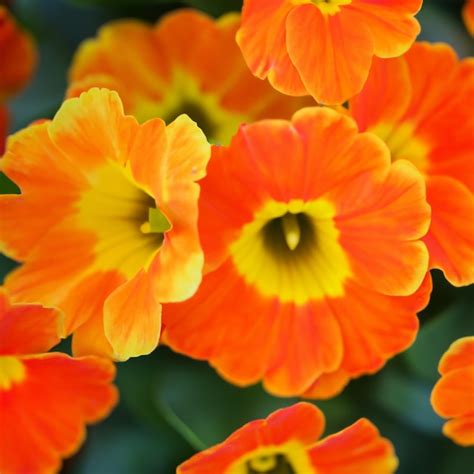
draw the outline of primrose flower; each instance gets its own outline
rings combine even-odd
[[[462,446],[474,446],[474,404],[473,400],[474,388],[474,336],[457,339],[442,357],[438,368],[441,378],[434,387],[431,397],[431,403],[436,413],[443,418],[450,418],[443,427],[443,433],[456,443]]]
[[[392,444],[382,436],[371,422],[363,418],[339,432],[319,440],[324,430],[325,420],[321,410],[308,403],[302,402],[276,411],[266,418],[252,421],[236,431],[223,442],[195,455],[177,468],[177,474],[207,474],[211,473],[230,474],[285,473],[302,474],[333,474],[340,473],[391,474],[395,472],[398,463]]]
[[[421,0],[244,0],[242,25],[237,34],[237,41],[251,72],[261,79],[267,78],[277,90],[290,95],[311,95],[320,103],[333,105],[342,103],[360,91],[367,78],[373,57],[387,58],[400,56],[410,48],[420,31],[420,26],[414,17],[423,4]]]
[[[60,308],[66,314],[61,336],[74,332],[73,353],[103,355],[121,360],[151,352],[158,344],[161,325],[161,302],[180,301],[191,296],[200,284],[203,258],[197,231],[198,180],[204,176],[211,149],[201,130],[186,116],[182,115],[166,127],[161,119],[153,119],[140,126],[134,117],[124,115],[118,94],[104,89],[92,89],[79,97],[65,101],[53,120],[31,126],[9,138],[7,151],[0,165],[3,172],[21,188],[21,194],[0,196],[0,241],[6,254],[24,264],[7,276],[5,284],[15,301],[39,302]]]
[[[5,140],[8,129],[8,110],[5,104],[7,100],[24,88],[31,77],[37,61],[37,55],[34,43],[30,35],[18,27],[14,20],[6,8],[0,5],[0,113],[0,154],[4,152]]]
[[[95,422],[107,416],[118,400],[117,389],[111,384],[115,373],[114,365],[110,361],[95,357],[72,358],[65,354],[55,352],[45,353],[59,342],[58,331],[60,316],[59,311],[36,305],[11,305],[3,287],[0,291],[0,472],[6,474],[39,474],[59,471],[61,458],[72,455],[85,440],[84,424]]]
[[[474,0],[466,0],[465,4],[462,11],[462,16],[467,29],[471,36],[474,36]]]
[[[123,20],[112,22],[101,28],[97,38],[85,41],[78,50],[71,66],[69,95],[76,95],[92,86],[104,86],[118,91],[123,101],[126,112],[133,115],[141,122],[157,116],[168,122],[183,113],[193,118],[211,141],[227,144],[242,123],[264,118],[288,118],[301,107],[315,104],[308,98],[289,98],[277,92],[271,87],[253,77],[246,66],[235,40],[235,34],[239,24],[239,15],[229,14],[217,20],[194,10],[183,9],[164,15],[154,27],[138,20]]]
[[[377,371],[387,359],[411,345],[417,333],[418,321],[415,313],[426,305],[432,283],[427,275],[428,252],[421,240],[428,228],[430,212],[426,202],[423,178],[412,164],[401,160],[391,165],[387,147],[374,134],[359,134],[354,120],[333,110],[317,107],[304,109],[295,114],[292,121],[268,120],[242,127],[228,147],[214,146],[207,177],[203,182],[200,203],[199,229],[206,260],[206,275],[197,293],[188,302],[166,305],[164,340],[175,350],[196,358],[208,360],[227,379],[239,385],[248,385],[262,379],[267,390],[278,395],[295,395],[305,391],[322,375],[345,371],[348,377],[335,374],[339,382],[333,390],[340,390],[348,378]]]
[[[441,269],[452,284],[459,286],[474,283],[474,168],[472,163],[474,144],[474,63],[472,58],[460,61],[452,48],[445,44],[416,43],[404,57],[390,60],[375,60],[368,80],[361,93],[350,101],[350,110],[361,131],[373,132],[385,141],[391,151],[392,160],[404,159],[412,162],[425,177],[427,189],[427,199],[432,209],[432,218],[430,231],[424,239],[430,253],[430,267]],[[439,80],[440,71],[444,79]]]

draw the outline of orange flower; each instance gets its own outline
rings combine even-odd
[[[7,110],[4,104],[11,97],[23,89],[31,77],[37,61],[36,48],[30,35],[18,27],[14,20],[6,8],[0,5],[0,117],[0,154],[4,152],[5,140],[8,128],[8,115]]]
[[[302,402],[276,411],[265,419],[256,420],[246,424],[221,443],[197,454],[177,468],[177,474],[207,474],[211,473],[234,474],[282,472],[308,474],[334,474],[339,473],[390,474],[395,472],[398,462],[391,443],[386,439],[381,437],[378,431],[371,422],[363,418],[344,430],[318,441],[324,430],[325,421],[322,412],[312,404]]]
[[[237,39],[250,70],[261,79],[267,78],[276,89],[290,95],[312,95],[318,102],[328,104],[340,104],[360,91],[367,78],[373,57],[387,58],[399,56],[408,50],[421,29],[414,16],[421,7],[422,0],[244,0],[242,26],[238,32]]]
[[[158,345],[161,323],[161,302],[180,301],[192,295],[200,283],[203,257],[197,232],[197,201],[200,188],[195,182],[204,176],[210,150],[204,135],[187,116],[180,116],[167,127],[161,119],[151,120],[140,126],[133,116],[125,116],[117,93],[102,89],[92,89],[76,98],[65,101],[53,120],[31,126],[11,137],[6,154],[0,165],[3,172],[21,187],[22,194],[0,196],[0,234],[4,252],[25,264],[8,276],[5,283],[16,301],[38,302],[59,307],[66,315],[62,336],[74,332],[73,349],[75,354],[112,356],[121,360],[151,352]]]
[[[465,4],[462,11],[462,16],[467,29],[471,36],[474,36],[474,0],[466,0]]]
[[[58,311],[35,305],[11,305],[4,290],[0,288],[0,472],[7,474],[33,473],[37,474],[50,473],[59,470],[61,458],[72,455],[85,439],[85,423],[95,422],[107,416],[117,401],[117,390],[111,385],[115,372],[113,364],[104,359],[89,357],[75,359],[61,353],[45,353],[59,342],[57,331],[60,317]]]
[[[166,342],[174,349],[194,357],[208,360],[226,378],[239,385],[247,385],[263,379],[266,389],[279,396],[303,393],[320,375],[345,370],[352,377],[378,370],[388,358],[408,347],[414,340],[419,325],[415,312],[426,305],[430,289],[429,277],[422,283],[427,272],[428,252],[420,239],[429,227],[429,208],[426,203],[423,179],[414,166],[401,161],[391,165],[387,148],[373,134],[358,134],[356,124],[348,117],[326,108],[306,108],[296,113],[291,122],[269,120],[242,127],[228,148],[214,146],[207,178],[203,181],[199,226],[208,272],[195,296],[186,302],[167,306],[164,321]]]
[[[436,413],[443,418],[450,418],[443,427],[443,433],[456,443],[462,446],[474,446],[474,336],[461,338],[455,341],[441,359],[438,369],[442,377],[434,387],[431,397],[431,403]]]
[[[239,15],[230,14],[216,20],[196,11],[183,9],[166,15],[154,26],[135,20],[122,20],[108,24],[99,31],[98,38],[84,42],[76,54],[70,72],[71,85],[68,94],[73,96],[94,85],[104,86],[118,91],[124,103],[126,112],[134,115],[141,122],[153,117],[162,117],[167,123],[182,113],[186,113],[197,122],[208,138],[215,142],[228,143],[241,123],[263,118],[288,118],[302,106],[315,104],[311,99],[298,99],[285,97],[266,84],[253,77],[246,66],[235,40],[235,33],[239,24]]]
[[[386,142],[392,152],[392,160],[405,159],[415,164],[425,177],[427,186],[427,199],[432,208],[432,221],[430,231],[424,240],[430,252],[430,267],[442,269],[450,282],[458,286],[474,283],[474,226],[474,168],[472,162],[472,154],[474,147],[474,59],[458,60],[454,51],[448,45],[440,44],[417,43],[404,57],[390,60],[375,60],[368,80],[362,92],[350,102],[350,109],[361,130],[375,133]],[[441,72],[444,78],[438,78]]]

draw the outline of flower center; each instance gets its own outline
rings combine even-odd
[[[292,302],[301,306],[309,301],[322,299],[326,296],[336,297],[344,295],[344,282],[351,273],[347,257],[339,242],[339,232],[334,223],[335,210],[329,202],[323,199],[307,202],[296,200],[285,203],[271,201],[255,215],[253,221],[245,225],[239,237],[230,247],[231,258],[238,272],[248,284],[253,286],[264,296],[277,298],[282,302]]]
[[[276,454],[274,455],[270,455],[257,457],[252,459],[247,462],[247,474],[296,474],[296,472],[293,468],[291,464],[283,454]]]
[[[191,119],[195,121],[204,133],[206,137],[213,137],[216,135],[218,124],[213,119],[212,115],[199,103],[185,100],[173,110],[170,110],[166,116],[162,117],[164,121],[168,124],[170,123],[182,114],[188,115]]]
[[[26,373],[25,368],[21,361],[15,357],[5,356],[0,356],[0,390],[8,390],[14,385],[12,384],[18,383],[24,380]]]
[[[95,249],[96,260],[94,265],[102,270],[119,270],[126,276],[130,278],[142,268],[146,268],[160,248],[164,240],[165,233],[171,229],[171,224],[166,217],[156,205],[155,201],[139,184],[134,181],[128,169],[115,163],[111,162],[95,172],[90,181],[90,188],[84,192],[78,205],[78,223],[80,228],[90,230],[97,237]]]
[[[189,115],[203,131],[210,142],[218,144],[228,144],[242,122],[248,121],[248,117],[234,111],[225,109],[221,104],[220,98],[216,95],[203,90],[202,85],[187,72],[179,70],[175,70],[169,82],[165,88],[162,99],[158,102],[149,98],[143,98],[137,102],[133,113],[141,123],[156,116],[162,118],[167,124],[180,115],[185,114]]]

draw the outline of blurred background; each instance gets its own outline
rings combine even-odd
[[[267,416],[273,410],[290,404],[297,400],[275,398],[268,395],[258,386],[242,389],[230,385],[218,377],[206,363],[194,361],[178,355],[165,348],[160,348],[150,356],[134,359],[119,365],[117,383],[121,393],[121,402],[112,415],[102,423],[89,429],[87,440],[78,454],[64,463],[63,474],[172,474],[178,464],[194,454],[201,444],[208,446],[221,441],[233,431],[250,420]],[[368,417],[394,443],[400,462],[399,474],[471,474],[474,470],[474,448],[460,448],[441,435],[442,420],[432,410],[429,399],[433,385],[438,380],[437,365],[441,356],[456,338],[474,334],[473,314],[474,288],[455,289],[445,282],[441,273],[435,272],[431,305],[420,315],[421,329],[417,340],[410,350],[392,359],[378,375],[357,379],[339,396],[329,401],[317,403],[327,417],[327,435],[346,427],[361,417]],[[238,0],[190,0],[179,2],[159,0],[17,0],[7,2],[20,23],[33,34],[39,44],[40,62],[35,78],[22,94],[9,103],[13,117],[12,132],[39,118],[52,117],[62,101],[66,87],[66,75],[73,53],[83,39],[94,36],[100,25],[114,18],[135,17],[153,22],[168,11],[185,6],[191,6],[216,16],[229,11],[238,11],[242,3]],[[461,17],[462,0],[426,0],[418,18],[423,26],[420,39],[449,42],[461,56],[473,55],[474,43],[465,30]],[[14,263],[0,255],[0,279],[14,267]],[[12,192],[15,188],[2,176],[0,183],[0,192]]]

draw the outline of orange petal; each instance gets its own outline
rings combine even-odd
[[[178,305],[166,305],[164,309],[164,324],[166,328],[166,343],[176,350],[194,357],[209,359],[211,364],[227,379],[239,385],[247,385],[264,378],[265,387],[273,393],[284,396],[300,393],[309,385],[319,373],[334,370],[341,361],[340,333],[334,318],[324,303],[315,304],[299,307],[289,303],[284,304],[275,299],[263,298],[253,287],[246,285],[229,261],[217,270],[205,276],[201,287],[193,298]],[[243,305],[236,305],[235,301],[245,301]]]
[[[443,355],[438,368],[439,372],[443,375],[460,368],[464,368],[474,364],[474,337],[465,337],[457,340],[453,343],[451,345],[447,352]]]
[[[114,354],[111,345],[105,335],[104,322],[104,315],[95,313],[87,321],[76,329],[72,337],[72,352],[74,356],[79,357],[92,355],[112,359]]]
[[[418,328],[418,320],[415,314],[427,305],[432,287],[430,275],[428,273],[420,289],[414,295],[406,297],[390,297],[360,287],[353,283],[347,285],[345,298],[333,301],[331,305],[341,327],[344,343],[344,359],[341,367],[352,376],[373,372],[379,369],[387,359],[409,347],[414,342]]]
[[[200,282],[203,263],[203,255],[197,229],[199,186],[196,182],[205,176],[207,163],[210,157],[210,147],[202,132],[189,117],[182,115],[169,125],[166,129],[168,146],[166,162],[166,168],[161,176],[160,184],[155,186],[157,200],[161,208],[169,219],[173,226],[172,230],[166,233],[162,248],[152,263],[150,270],[150,275],[166,275],[166,277],[155,278],[153,283],[156,296],[162,302],[182,301],[194,294]]]
[[[158,302],[156,294],[149,275],[142,270],[131,280],[122,285],[111,294],[107,299],[104,306],[104,322],[105,334],[113,349],[114,357],[118,360],[126,360],[131,357],[149,354],[158,346],[161,329],[161,306]]]
[[[443,429],[443,434],[454,441],[457,444],[461,446],[474,446],[474,415],[464,416],[450,420],[444,424]]]
[[[418,240],[426,234],[430,223],[430,209],[426,202],[424,181],[422,176],[411,163],[401,160],[394,163],[384,183],[366,188],[368,195],[361,196],[357,182],[352,192],[353,183],[346,184],[343,189],[334,192],[334,200],[340,205],[336,222],[341,233],[340,241],[350,258],[353,271],[359,284],[387,295],[402,296],[412,295],[421,284],[428,269],[429,256],[425,245]],[[397,244],[397,252],[392,251]],[[365,196],[365,202],[361,202]]]
[[[316,467],[318,474],[392,474],[397,470],[398,462],[392,444],[386,439],[381,437],[375,426],[369,421],[363,418],[347,428],[322,440],[310,451],[312,460]]]
[[[107,24],[101,28],[97,39],[90,39],[82,43],[75,56],[69,73],[69,77],[71,82],[83,79],[90,74],[114,77],[119,85],[119,91],[125,90],[128,104],[133,107],[145,99],[160,100],[170,73],[168,61],[162,46],[153,34],[150,26],[138,20],[118,20]],[[126,111],[131,114],[131,109]]]
[[[62,105],[49,126],[49,135],[56,146],[74,162],[79,164],[83,170],[92,169],[104,164],[109,159],[123,164],[127,157],[128,146],[137,130],[138,124],[132,116],[124,116],[122,103],[117,93],[106,89],[98,89],[94,88],[82,94],[79,98],[67,99]]]
[[[119,286],[124,282],[124,277],[119,273],[115,271],[107,272],[96,272],[82,279],[67,295],[63,301],[61,301],[60,306],[65,315],[64,327],[62,336],[65,337],[92,318],[98,318],[102,320],[103,316],[103,305],[108,296]],[[90,353],[95,355],[95,352]]]
[[[0,389],[0,407],[2,422],[0,432],[0,471],[7,473],[49,473],[59,469],[61,458],[73,454],[83,442],[85,433],[84,428],[85,423],[95,422],[106,416],[117,402],[117,391],[111,384],[115,372],[114,367],[110,362],[94,358],[73,359],[63,354],[51,353],[51,354],[27,357],[19,359],[25,370],[25,379],[6,390]]]
[[[0,55],[3,59],[0,63],[0,103],[4,102],[12,95],[23,89],[31,77],[37,62],[37,55],[36,48],[30,35],[24,31],[20,29],[6,8],[0,5]]]
[[[5,151],[6,139],[8,133],[9,125],[9,113],[7,107],[3,106],[0,106],[0,156],[3,155],[4,151]]]
[[[323,400],[332,398],[342,392],[342,391],[350,381],[350,377],[344,369],[340,368],[334,372],[325,373],[318,377],[315,381],[302,395],[303,398],[316,399],[323,399]]]
[[[39,302],[54,306],[60,303],[74,285],[94,260],[93,250],[95,242],[95,238],[91,233],[79,231],[71,221],[64,221],[61,225],[49,232],[29,256],[27,262],[12,272],[6,277],[5,284],[11,295],[13,301]]]
[[[369,28],[373,42],[375,55],[381,58],[385,58],[398,57],[407,51],[411,46],[420,32],[421,28],[417,20],[413,16],[420,10],[423,0],[381,0],[374,2],[371,0],[354,1],[346,8],[358,13],[353,17],[354,25],[361,23],[365,24]]]
[[[31,354],[48,351],[60,341],[58,335],[61,316],[57,310],[36,305],[16,304],[10,305],[7,293],[4,288],[0,288],[0,355],[19,354]]]
[[[360,131],[367,131],[369,128],[381,123],[386,123],[390,124],[395,123],[401,118],[407,109],[411,98],[411,85],[408,67],[404,58],[384,59],[374,58],[368,78],[361,92],[349,101],[350,112],[356,121]]]
[[[286,23],[288,14],[294,7],[292,3],[285,0],[247,0],[244,5],[242,13],[242,25],[236,38],[246,62],[253,74],[262,79],[268,77],[271,83],[277,90],[290,95],[303,95],[308,94],[286,50]]]
[[[75,201],[86,184],[81,172],[56,148],[49,138],[48,130],[49,122],[29,127],[9,137],[8,150],[0,164],[1,170],[20,187],[22,195],[0,195],[0,238],[3,251],[17,259],[24,259],[33,249],[36,243],[72,211]]]
[[[465,2],[464,6],[462,10],[462,16],[467,29],[471,36],[474,36],[474,0],[465,0]]]
[[[430,254],[430,267],[441,269],[452,284],[458,286],[467,285],[474,282],[474,267],[472,263],[474,259],[474,224],[472,220],[474,213],[474,196],[463,184],[449,177],[432,177],[427,180],[427,198],[432,208],[432,217],[430,231],[424,239]]]
[[[474,414],[473,394],[474,392],[474,354],[471,350],[471,357],[470,366],[449,371],[438,381],[433,390],[431,398],[431,402],[436,413],[443,417],[457,417],[469,414]]]
[[[348,9],[344,9],[340,14],[332,15],[323,15],[319,8],[311,4],[299,6],[289,13],[287,21],[287,44],[289,56],[298,71],[305,86],[309,93],[320,103],[333,105],[342,103],[360,91],[368,76],[373,54],[373,42],[363,20],[358,18]]]

